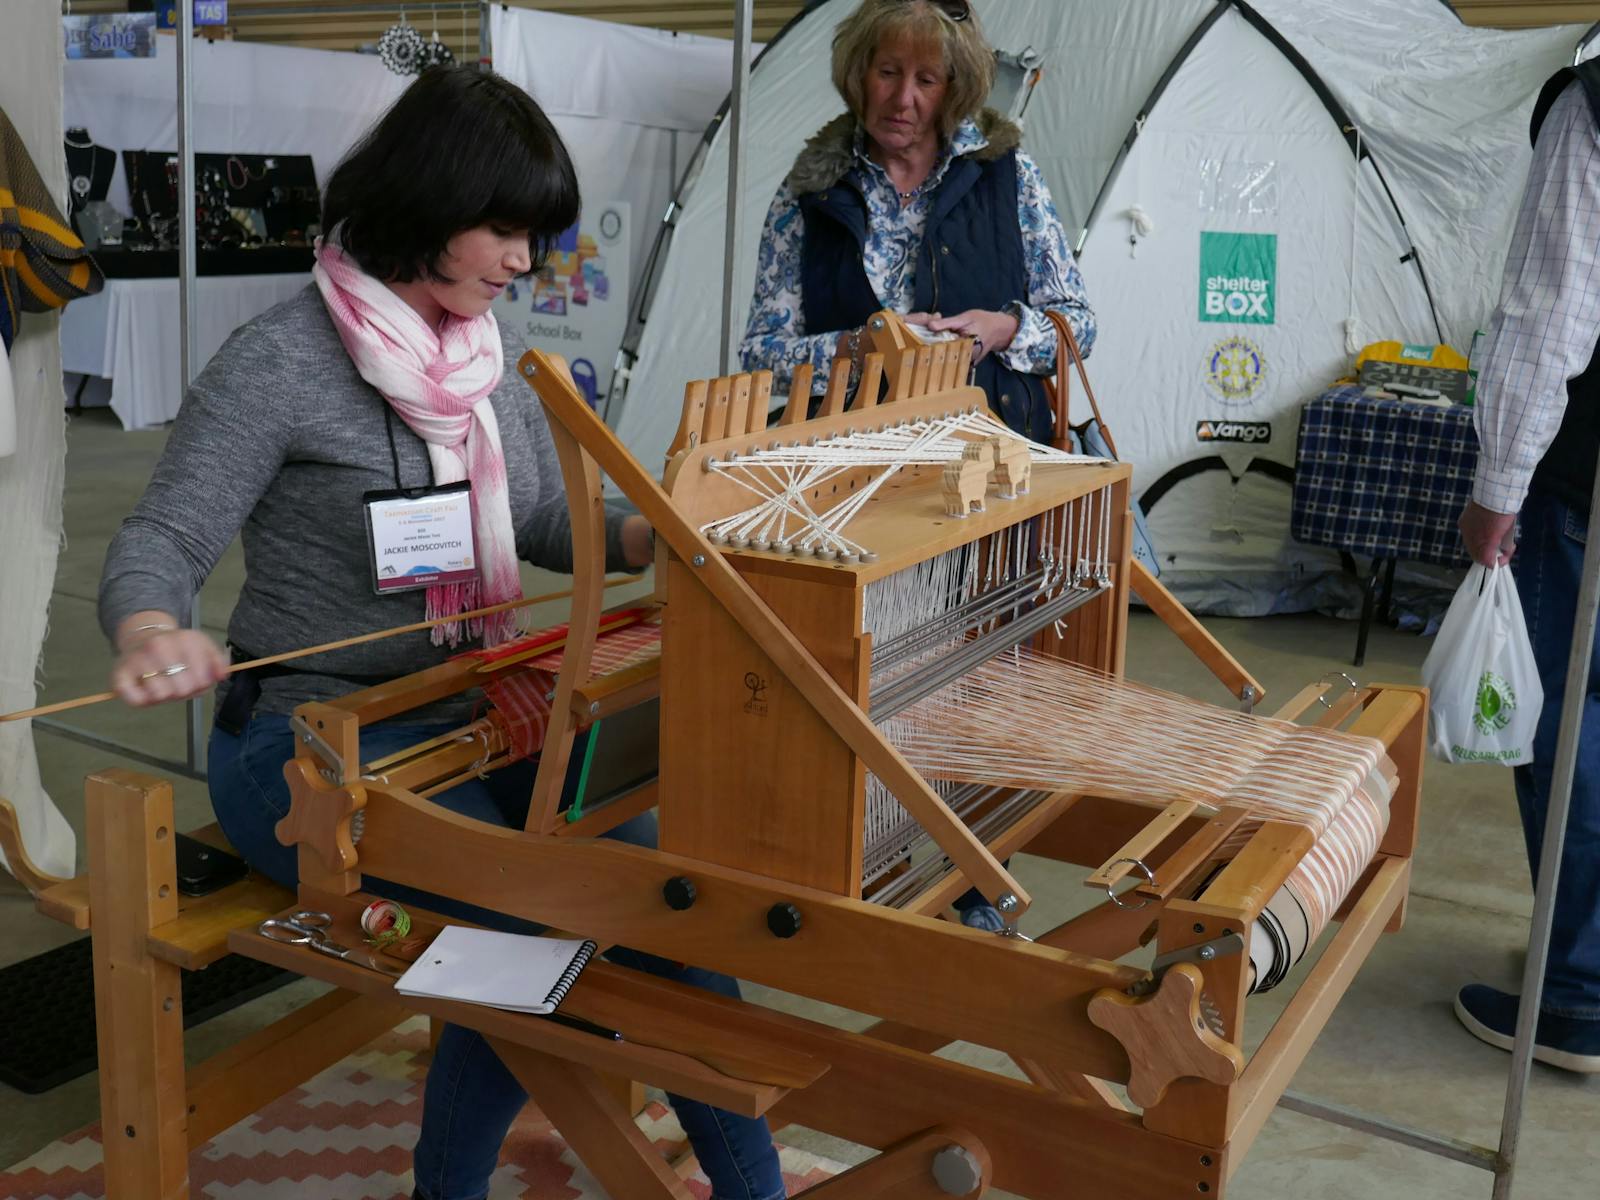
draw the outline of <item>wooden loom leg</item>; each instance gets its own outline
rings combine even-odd
[[[602,1077],[594,1070],[497,1038],[490,1038],[488,1042],[609,1195],[630,1200],[692,1200],[691,1193],[633,1122],[632,1117]]]
[[[390,998],[363,995],[340,989],[328,993],[193,1067],[188,1074],[187,1101],[187,1137],[191,1150],[198,1150],[206,1141],[389,1031],[409,1017],[411,1012]]]
[[[1093,1104],[1104,1104],[1124,1112],[1128,1109],[1105,1083],[1085,1074],[1032,1058],[1024,1058],[1013,1056],[1013,1060],[1031,1082],[1043,1088]],[[879,1041],[933,1055],[951,1042],[947,1037],[898,1022],[882,1020],[867,1028],[862,1033]]]
[[[887,1148],[876,1156],[845,1173],[808,1190],[807,1194],[819,1200],[947,1200],[954,1195],[979,1198],[987,1191],[992,1175],[992,1165],[987,1150],[979,1140],[967,1132],[947,1127],[937,1127],[915,1135]],[[969,1157],[970,1169],[977,1178],[977,1186],[960,1193],[945,1190],[936,1179],[934,1172],[935,1157],[948,1148],[964,1150]]]
[[[186,1108],[180,968],[150,955],[145,944],[152,928],[178,917],[173,841],[173,803],[170,783],[121,769],[112,769],[87,777],[86,808],[91,907],[93,913],[92,950],[106,1191],[120,1200],[171,1200],[188,1196]]]
[[[1013,1059],[1030,1081],[1041,1087],[1087,1103],[1106,1106],[1119,1111],[1131,1111],[1105,1082],[1082,1073],[1030,1058]]]

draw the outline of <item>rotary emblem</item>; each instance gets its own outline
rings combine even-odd
[[[1247,403],[1262,388],[1266,373],[1266,360],[1258,347],[1247,338],[1231,337],[1216,344],[1206,359],[1207,382],[1223,400],[1232,403]]]

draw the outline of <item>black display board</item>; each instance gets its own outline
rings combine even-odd
[[[199,153],[195,155],[197,236],[202,250],[242,249],[251,245],[308,247],[319,232],[321,200],[311,156]],[[130,252],[171,249],[176,236],[178,156],[173,152],[126,150],[122,151],[131,207],[139,227],[126,247]]]

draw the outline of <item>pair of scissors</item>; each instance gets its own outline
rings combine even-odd
[[[331,914],[303,909],[285,918],[271,918],[259,923],[258,933],[267,939],[283,943],[305,945],[318,952],[398,978],[405,973],[404,969],[386,962],[377,955],[364,949],[350,949],[329,940],[326,929],[332,924]]]

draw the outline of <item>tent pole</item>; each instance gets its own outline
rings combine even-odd
[[[739,334],[735,327],[736,256],[740,240],[744,165],[743,159],[744,111],[750,75],[750,53],[753,25],[753,0],[736,0],[735,17],[732,89],[729,110],[729,151],[722,309],[722,335],[719,356],[719,375],[730,375]]]
[[[195,27],[193,4],[184,0],[177,5],[179,18],[176,32],[178,192],[179,214],[178,274],[180,377],[185,394],[198,372],[195,361],[196,343],[194,327],[197,243],[194,152],[194,123],[192,51]],[[203,776],[206,768],[206,746],[203,697],[194,696],[185,703],[187,762],[190,771]],[[197,592],[191,599],[188,628],[201,629],[200,597]]]
[[[1547,962],[1577,756],[1581,740],[1600,593],[1600,539],[1590,538],[1586,546],[1576,608],[1558,737],[1535,892],[1535,900],[1514,1040],[1513,1057],[1502,1120],[1499,1164],[1493,1192],[1494,1200],[1507,1200],[1512,1194],[1517,1151],[1521,1133]],[[1600,467],[1597,463],[1591,513],[1600,511]]]

